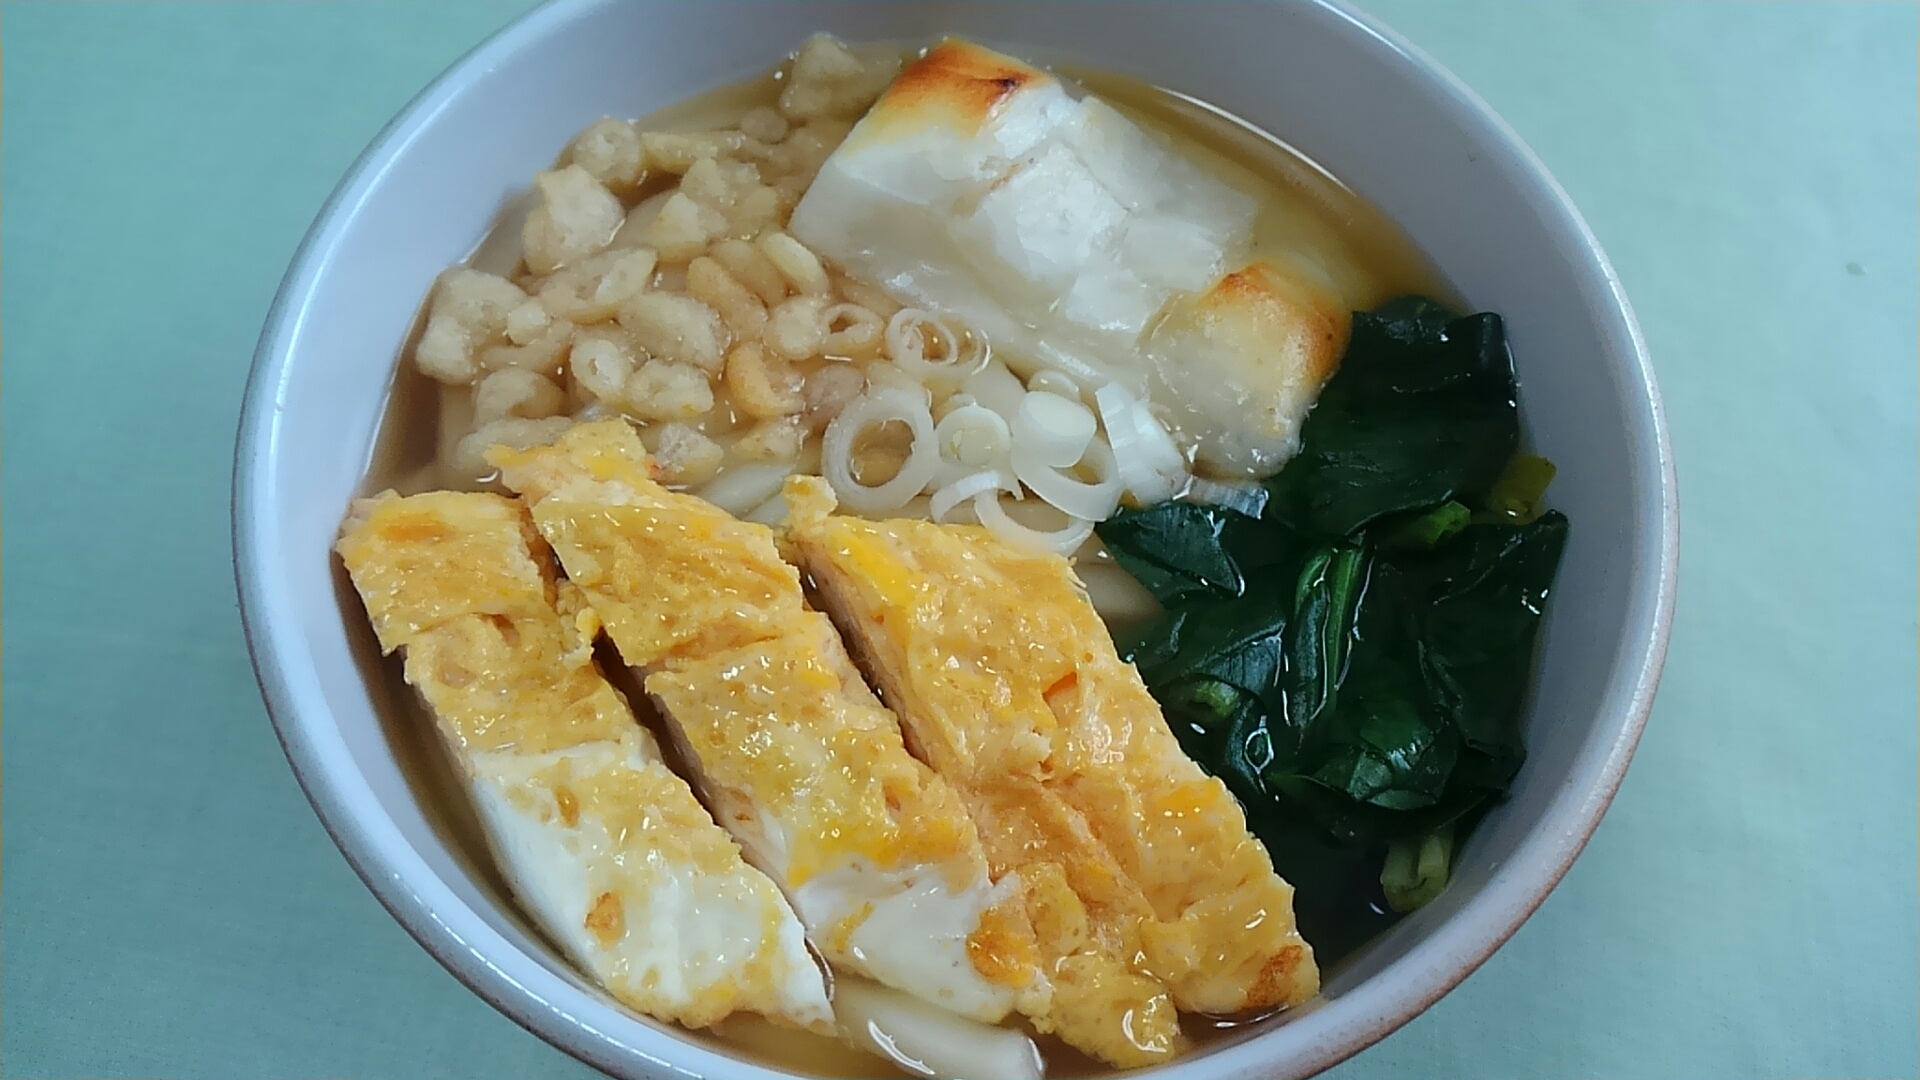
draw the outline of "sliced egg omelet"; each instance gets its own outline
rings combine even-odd
[[[827,514],[832,498],[818,479],[789,480],[790,541],[917,750],[967,801],[996,873],[1018,873],[1028,887],[1030,915],[1054,985],[1054,1022],[1066,1040],[1119,1066],[1163,1062],[1178,1049],[1176,1010],[1229,1013],[1299,1004],[1317,992],[1318,976],[1311,950],[1295,931],[1291,887],[1277,875],[1230,792],[1185,755],[1134,668],[1119,659],[1106,630],[1062,557],[1010,547],[983,528],[908,520],[874,521]]]
[[[971,819],[952,788],[906,751],[897,721],[866,688],[828,619],[807,608],[797,571],[781,558],[770,528],[733,518],[701,499],[668,491],[653,480],[643,445],[624,421],[577,425],[551,447],[492,453],[506,484],[530,500],[534,519],[627,662],[641,673],[716,816],[793,901],[814,944],[832,963],[974,1020],[997,1021],[1014,1009],[1045,1016],[1049,987],[1040,970],[1018,876],[992,877]]]
[[[437,492],[402,498],[390,493],[355,503],[337,548],[367,608],[383,652],[404,651],[406,680],[420,693],[472,797],[499,866],[524,908],[556,944],[621,1002],[650,1016],[703,1028],[741,1009],[801,1027],[830,1031],[832,1019],[823,973],[807,949],[801,925],[771,881],[744,862],[737,846],[661,759],[660,750],[592,660],[598,621],[575,587],[552,579],[550,554],[519,502],[489,494]]]

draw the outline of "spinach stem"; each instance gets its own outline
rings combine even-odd
[[[1406,913],[1416,910],[1439,896],[1449,881],[1453,834],[1453,826],[1449,824],[1423,837],[1390,842],[1381,874],[1381,885],[1389,905],[1394,911]]]

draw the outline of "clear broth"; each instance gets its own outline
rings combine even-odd
[[[1071,68],[1063,74],[1168,138],[1202,165],[1259,200],[1252,256],[1294,261],[1303,249],[1320,254],[1319,265],[1341,267],[1327,275],[1332,286],[1357,311],[1409,292],[1456,300],[1431,264],[1394,223],[1319,165],[1274,135],[1204,103],[1125,76]],[[356,652],[403,770],[434,829],[499,903],[517,911],[431,720],[404,681],[397,658],[381,658],[343,571],[339,575],[342,609],[352,614]],[[391,488],[403,494],[452,487],[501,489],[445,476],[437,466],[442,432],[443,391],[410,361],[424,322],[424,306],[400,351],[387,404],[361,489],[367,494]],[[784,1029],[751,1014],[735,1014],[710,1031],[687,1032],[688,1037],[803,1075],[847,1079],[910,1077],[886,1061],[826,1037]],[[647,130],[699,131],[732,125],[751,107],[773,103],[781,83],[772,75],[708,92],[640,119]],[[520,271],[519,233],[531,201],[523,197],[505,209],[467,260],[469,266],[510,277]],[[1247,1037],[1267,1016],[1230,1018],[1190,1015],[1182,1018],[1191,1053]],[[1038,1037],[1050,1079],[1108,1075],[1114,1071],[1049,1037]],[[628,693],[641,722],[657,730],[659,721],[643,695]],[[647,188],[628,204],[654,193]]]

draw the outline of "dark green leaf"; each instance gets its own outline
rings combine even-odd
[[[1121,659],[1136,666],[1145,678],[1148,672],[1157,670],[1178,655],[1188,627],[1204,604],[1191,607],[1168,609],[1144,625],[1134,628],[1128,637],[1115,643]]]
[[[1433,598],[1421,620],[1424,671],[1435,701],[1445,710],[1468,744],[1498,758],[1517,759],[1523,752],[1520,713],[1531,674],[1535,635],[1567,538],[1567,519],[1557,512],[1550,512],[1526,526],[1472,525],[1440,553],[1429,571],[1433,576]]]
[[[1296,570],[1313,545],[1292,528],[1275,519],[1241,517],[1229,521],[1224,534],[1226,549],[1249,580],[1256,575],[1288,577]]]
[[[1443,339],[1447,325],[1459,318],[1460,314],[1437,301],[1424,296],[1408,295],[1387,302],[1369,313],[1386,335],[1410,344],[1433,344]]]
[[[1162,628],[1152,640],[1152,648],[1136,650],[1136,662],[1149,686],[1169,686],[1197,677],[1228,683],[1258,697],[1276,694],[1282,661],[1283,638],[1289,615],[1284,582],[1267,578],[1246,595],[1229,600],[1198,604],[1169,613],[1155,623]]]
[[[1469,745],[1464,746],[1456,763],[1449,785],[1449,792],[1464,795],[1469,792],[1494,793],[1504,792],[1524,760],[1524,746],[1518,745],[1502,748]]]
[[[1186,751],[1209,772],[1221,778],[1243,803],[1254,808],[1268,800],[1258,775],[1270,757],[1265,726],[1266,710],[1256,697],[1226,683],[1203,678],[1189,680],[1158,692],[1169,723]]]
[[[1451,728],[1435,725],[1406,707],[1406,702],[1391,702],[1384,708],[1349,707],[1358,740],[1338,746],[1330,758],[1315,771],[1311,779],[1358,802],[1392,810],[1419,810],[1438,804],[1458,753],[1459,740]]]
[[[1341,791],[1336,791],[1307,776],[1265,777],[1266,785],[1274,791],[1276,812],[1315,823],[1342,843],[1366,847],[1422,834],[1447,823],[1466,818],[1484,806],[1497,791],[1457,784],[1458,772],[1440,800],[1431,806],[1415,810],[1398,810],[1355,801]],[[1471,751],[1462,751],[1463,760]]]
[[[1245,591],[1247,575],[1264,567],[1286,564],[1301,557],[1303,544],[1285,524],[1251,517],[1227,508],[1173,500],[1140,510],[1123,509],[1096,528],[1102,541],[1118,563],[1143,583],[1164,605],[1173,606],[1204,596],[1232,599]]]
[[[1284,684],[1284,712],[1276,717],[1275,755],[1282,769],[1296,769],[1311,751],[1326,741],[1328,723],[1336,707],[1350,649],[1354,640],[1354,625],[1370,562],[1364,549],[1347,543],[1323,547],[1308,557],[1297,578],[1293,592],[1291,625],[1286,636],[1286,678]]]
[[[1209,633],[1193,635],[1197,646],[1205,650],[1190,667],[1191,673],[1227,683],[1262,698],[1275,697],[1282,665],[1283,636],[1286,624],[1286,614],[1283,608],[1274,607],[1266,610],[1247,610],[1243,621],[1208,623],[1205,628]]]
[[[1500,318],[1487,313],[1438,323],[1439,308],[1416,298],[1400,301],[1376,314],[1356,313],[1347,353],[1304,424],[1301,452],[1267,484],[1272,495],[1266,515],[1313,534],[1346,535],[1384,515],[1430,508],[1451,500],[1480,504],[1518,444],[1518,425],[1512,364]]]
[[[1209,593],[1229,597],[1238,596],[1244,589],[1244,576],[1227,548],[1226,535],[1229,524],[1245,516],[1231,510],[1176,500],[1137,510],[1122,510],[1097,526],[1100,538],[1119,564],[1143,582],[1164,605]]]
[[[1311,730],[1302,736],[1303,751],[1325,745],[1325,757],[1300,756],[1299,762],[1318,761],[1309,771],[1282,753],[1277,768],[1294,770],[1356,802],[1393,810],[1416,810],[1439,802],[1458,752],[1459,740],[1432,701],[1421,679],[1417,641],[1411,636],[1412,622],[1424,598],[1418,581],[1390,564],[1374,559],[1345,583],[1341,633],[1298,634],[1290,639],[1288,682],[1289,723],[1311,723]],[[1295,627],[1308,627],[1323,607],[1311,590],[1302,590]],[[1323,688],[1328,674],[1334,675],[1334,691]]]
[[[1179,572],[1167,569],[1156,563],[1135,557],[1128,553],[1109,548],[1116,563],[1133,576],[1165,607],[1170,607],[1209,593],[1205,584]]]

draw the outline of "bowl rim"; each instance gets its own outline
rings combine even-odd
[[[1501,872],[1427,941],[1357,987],[1356,993],[1442,944],[1440,930],[1476,931],[1453,946],[1439,975],[1411,991],[1380,990],[1386,999],[1304,1054],[1287,1075],[1309,1077],[1354,1056],[1412,1020],[1471,975],[1539,908],[1584,849],[1618,790],[1650,713],[1668,650],[1677,584],[1679,537],[1677,479],[1664,408],[1641,329],[1611,262],[1566,192],[1516,132],[1456,75],[1350,0],[1309,0],[1412,71],[1457,122],[1480,133],[1513,161],[1535,211],[1554,232],[1573,237],[1584,257],[1576,268],[1610,352],[1627,357],[1631,386],[1644,400],[1642,449],[1651,447],[1657,479],[1656,568],[1638,574],[1629,608],[1649,610],[1637,653],[1629,645],[1616,664],[1634,670],[1624,715],[1584,796],[1572,805],[1553,803]],[[277,289],[251,360],[236,436],[230,507],[235,580],[244,636],[269,719],[300,788],[334,844],[382,907],[459,982],[530,1033],[609,1075],[633,1076],[635,1050],[513,981],[469,946],[384,864],[382,855],[340,793],[319,773],[315,749],[296,716],[300,709],[289,690],[285,662],[263,633],[269,618],[260,589],[260,538],[253,530],[282,402],[278,395],[302,312],[297,304],[317,280],[319,257],[339,239],[354,211],[394,158],[445,108],[471,72],[518,48],[519,39],[540,34],[615,0],[546,0],[488,35],[446,67],[387,122],[355,159],[316,214]],[[1257,1038],[1166,1069],[1216,1062],[1219,1077],[1267,1076]],[[755,1067],[680,1037],[679,1044],[729,1062],[733,1068],[770,1077],[788,1074]],[[650,1065],[684,1077],[705,1075],[648,1055]]]

